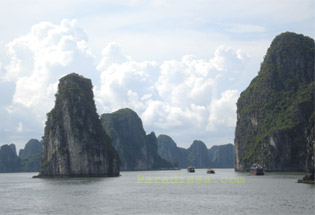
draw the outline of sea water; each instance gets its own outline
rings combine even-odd
[[[59,179],[49,179],[31,178],[38,173],[22,173],[0,174],[0,214],[56,214],[60,215],[67,214],[189,214],[261,214],[267,215],[272,214],[315,214],[315,185],[300,184],[296,181],[304,176],[300,173],[267,173],[263,176],[254,176],[247,173],[239,173],[231,169],[215,169],[216,174],[206,174],[206,169],[196,169],[196,173],[189,173],[185,170],[171,171],[147,171],[121,172],[121,177],[107,178],[81,178]]]

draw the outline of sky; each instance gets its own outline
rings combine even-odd
[[[44,134],[44,127],[47,113],[53,108],[59,79],[65,75],[74,72],[92,80],[96,106],[99,115],[127,107],[136,111],[141,118],[146,132],[154,131],[156,135],[165,134],[171,136],[178,146],[188,148],[194,140],[202,140],[209,148],[214,145],[233,143],[236,120],[236,103],[240,94],[257,74],[267,50],[275,36],[287,31],[299,33],[314,38],[315,26],[315,9],[314,0],[194,0],[118,0],[114,1],[104,0],[27,0],[1,0],[0,33],[0,145],[14,143],[20,150],[30,138],[41,139]]]

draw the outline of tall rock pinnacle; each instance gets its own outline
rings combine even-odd
[[[72,73],[60,79],[56,96],[55,107],[47,115],[47,119],[43,141],[43,149],[41,157],[41,165],[40,172],[38,177],[79,177],[108,176],[118,176],[120,169],[119,158],[117,153],[111,144],[111,141],[103,129],[98,115],[93,98],[92,84],[90,80],[76,74]]]

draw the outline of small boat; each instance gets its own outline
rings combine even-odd
[[[215,174],[215,171],[214,170],[210,168],[210,169],[207,170],[207,174]]]
[[[254,163],[250,169],[250,173],[254,175],[264,175],[264,171],[263,167],[256,163]]]
[[[193,173],[195,172],[195,170],[194,166],[188,166],[187,169],[188,172]]]

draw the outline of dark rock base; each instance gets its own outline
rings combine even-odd
[[[87,177],[85,178],[92,177],[119,177],[120,175],[119,173],[117,174],[110,175],[106,174],[78,174],[62,175],[38,175],[31,177],[34,178],[82,178]]]
[[[300,179],[296,182],[299,183],[311,184],[315,185],[315,181],[312,181]]]

